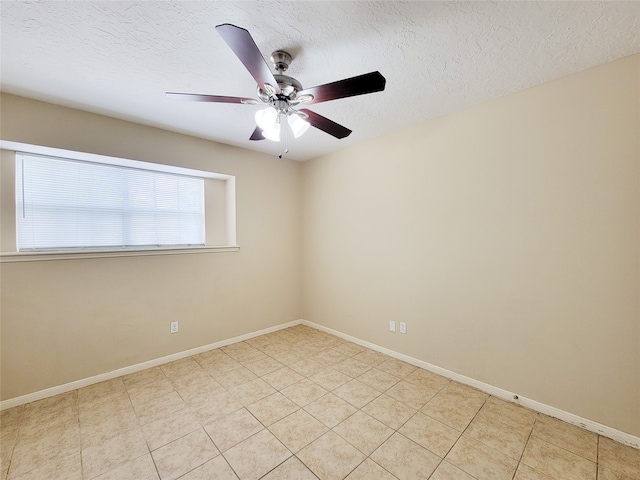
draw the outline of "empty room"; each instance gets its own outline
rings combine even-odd
[[[364,480],[640,480],[640,2],[151,1],[1,1],[0,6],[0,480]]]

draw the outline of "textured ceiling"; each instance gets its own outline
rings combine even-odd
[[[249,142],[255,124],[252,116],[259,106],[181,102],[166,99],[164,92],[173,91],[249,97],[255,97],[255,82],[213,27],[226,22],[248,29],[266,59],[276,49],[286,49],[295,56],[287,74],[297,78],[306,88],[377,70],[387,78],[386,91],[313,105],[311,109],[353,130],[351,136],[340,141],[312,127],[304,136],[291,142],[288,158],[306,160],[364,140],[639,52],[640,48],[640,2],[354,2],[303,2],[113,1],[27,2],[1,1],[1,78],[3,91],[277,155],[279,146],[271,141]]]

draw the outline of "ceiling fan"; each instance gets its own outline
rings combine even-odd
[[[178,100],[255,105],[262,103],[268,105],[265,109],[259,110],[255,115],[257,125],[250,139],[254,141],[266,139],[279,142],[284,137],[286,154],[287,133],[290,128],[295,138],[299,138],[311,126],[323,131],[339,139],[347,137],[351,130],[325,117],[305,108],[295,109],[298,105],[310,105],[337,99],[376,92],[384,90],[386,79],[377,71],[310,88],[304,89],[298,80],[284,74],[292,60],[292,56],[284,50],[277,50],[272,53],[271,60],[277,73],[272,73],[250,34],[246,29],[229,24],[222,24],[215,27],[217,31],[247,69],[257,83],[257,99],[250,98],[186,93],[166,92],[167,97]]]

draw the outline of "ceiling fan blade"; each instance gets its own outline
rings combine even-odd
[[[203,102],[226,103],[249,104],[253,105],[260,103],[254,99],[241,97],[221,96],[214,95],[194,94],[186,93],[166,92],[166,96],[175,100],[194,101]]]
[[[261,127],[256,127],[249,140],[254,141],[264,140],[265,138],[262,133],[262,129],[259,128]]]
[[[298,97],[305,94],[309,94],[313,95],[314,99],[304,103],[308,105],[343,98],[382,91],[385,89],[386,79],[377,71],[358,76],[302,90],[298,93]]]
[[[229,24],[222,24],[215,27],[217,31],[247,69],[256,81],[261,89],[265,90],[265,84],[269,84],[274,88],[276,93],[280,93],[280,89],[270,69],[259,50],[249,32],[245,29]]]
[[[319,129],[339,139],[345,138],[353,132],[351,130],[327,118],[307,109],[300,109],[299,111],[307,115],[308,115],[307,121],[314,127]]]

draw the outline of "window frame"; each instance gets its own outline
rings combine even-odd
[[[3,154],[2,160],[2,216],[12,218],[3,218],[3,229],[12,225],[11,231],[2,233],[0,262],[32,261],[134,256],[189,254],[238,251],[239,247],[236,242],[236,221],[235,176],[231,175],[176,166],[121,158],[0,140],[0,148]],[[85,248],[57,250],[29,251],[17,252],[16,222],[15,167],[17,153],[52,157],[161,172],[172,174],[200,177],[205,180],[205,214],[206,244],[202,246],[173,246],[97,248]],[[213,196],[217,200],[223,199],[224,206],[212,205]],[[9,167],[5,152],[11,155],[11,169]],[[213,228],[221,231],[211,235]],[[208,244],[212,239],[216,240],[216,244]],[[223,215],[223,219],[216,218]],[[219,182],[207,182],[213,180]]]

